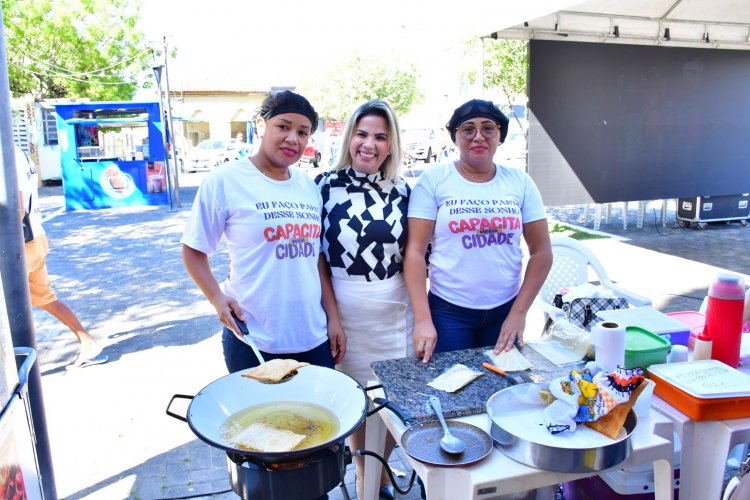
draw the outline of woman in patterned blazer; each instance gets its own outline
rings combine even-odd
[[[391,107],[383,100],[371,100],[359,107],[348,121],[343,137],[340,156],[332,171],[319,175],[316,180],[323,196],[323,251],[329,266],[340,317],[347,337],[347,353],[336,368],[354,377],[363,387],[373,377],[369,364],[374,361],[415,355],[412,339],[414,321],[403,276],[403,256],[407,235],[407,211],[410,188],[399,175],[402,163],[402,149],[398,121]],[[351,449],[364,448],[364,424],[351,435]],[[392,496],[392,488],[383,475],[381,493]],[[363,459],[355,456],[355,465],[360,479],[363,471]],[[386,448],[386,456],[394,446],[391,439]],[[358,498],[362,497],[361,485],[357,482]]]

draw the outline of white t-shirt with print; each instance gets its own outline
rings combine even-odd
[[[328,339],[326,317],[321,304],[321,285],[317,267],[320,245],[322,198],[314,182],[304,173],[294,168],[290,169],[291,178],[284,181],[273,180],[259,172],[247,158],[223,164],[207,175],[199,188],[181,243],[209,255],[215,252],[222,236],[226,237],[230,259],[229,276],[221,285],[223,292],[237,300],[244,311],[249,330],[259,348],[270,353],[302,352],[315,348]]]
[[[28,213],[32,231],[35,237],[45,234],[42,222],[42,218],[38,200],[38,177],[37,169],[33,162],[19,146],[14,144],[14,148],[19,190],[22,194],[23,210]],[[31,210],[29,212],[29,206],[31,206]]]
[[[430,257],[430,289],[434,294],[455,305],[475,309],[489,309],[503,304],[515,297],[520,289],[523,253],[520,245],[524,224],[546,218],[545,209],[538,188],[524,171],[498,166],[496,176],[487,183],[474,183],[463,178],[452,162],[425,169],[412,191],[408,213],[409,217],[436,221]]]

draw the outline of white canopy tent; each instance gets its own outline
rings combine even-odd
[[[513,25],[504,23],[487,32],[487,36],[494,38],[561,40],[591,42],[750,50],[750,0],[592,0],[580,2],[550,2],[546,13],[539,15],[539,9],[529,9],[524,20]],[[514,12],[508,19],[517,17],[520,12]]]
[[[486,38],[526,39],[532,41],[529,86],[529,142],[528,169],[548,204],[563,204],[622,201],[743,193],[750,190],[750,153],[743,130],[750,126],[744,116],[750,116],[750,101],[741,95],[749,95],[746,83],[750,78],[750,59],[741,52],[750,49],[750,0],[592,0],[585,2],[559,2],[540,15],[537,9],[502,17],[498,25],[482,36]],[[603,50],[612,44],[633,46],[632,50]],[[653,113],[647,113],[645,98],[653,99]],[[526,13],[526,18],[512,25],[506,22]],[[694,49],[717,49],[716,56]]]

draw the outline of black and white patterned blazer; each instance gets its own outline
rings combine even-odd
[[[323,201],[323,247],[333,276],[342,279],[369,281],[388,279],[403,271],[403,252],[407,237],[407,218],[408,200],[411,189],[402,178],[395,183],[386,180],[380,172],[369,175],[356,172],[352,167],[342,170],[323,173],[314,180],[321,190]]]

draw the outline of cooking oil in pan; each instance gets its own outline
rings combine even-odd
[[[276,401],[250,407],[235,413],[227,418],[220,430],[221,437],[227,442],[239,448],[253,450],[241,443],[234,442],[233,437],[238,435],[249,426],[255,423],[261,423],[275,428],[279,430],[286,430],[297,434],[307,436],[293,449],[305,449],[330,441],[338,434],[339,424],[337,417],[333,412],[317,404],[297,401],[280,402]]]

